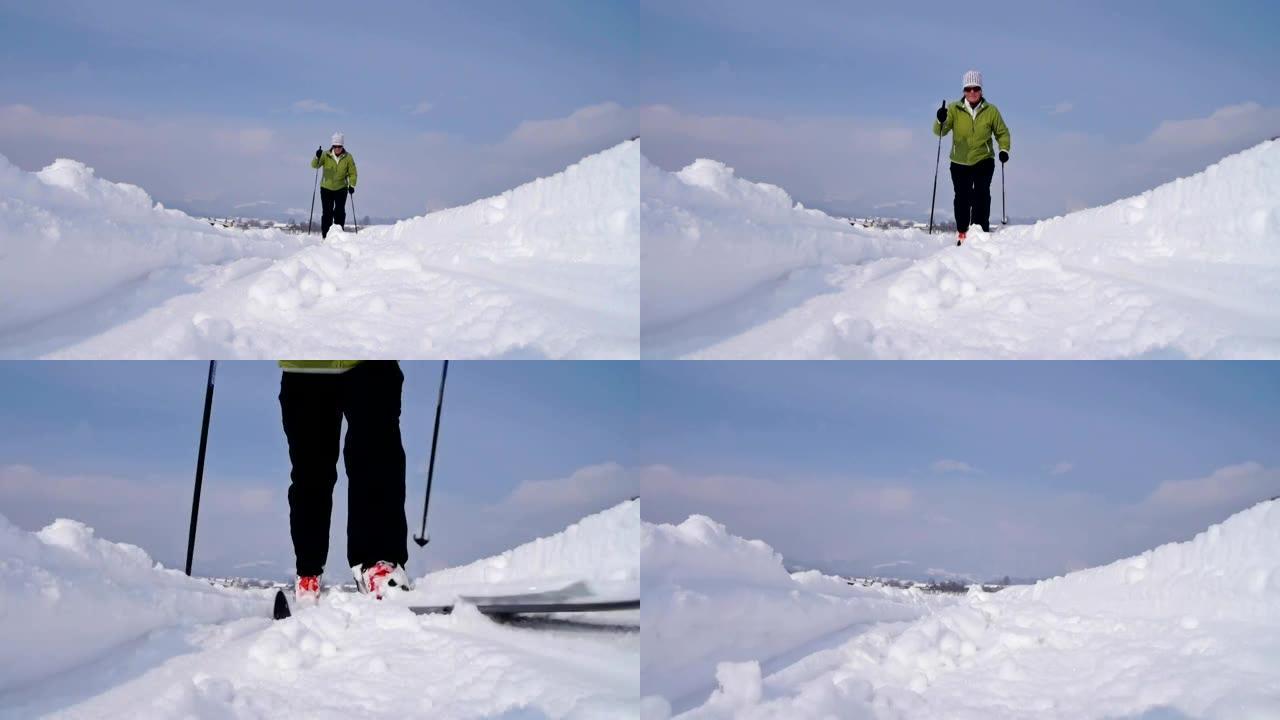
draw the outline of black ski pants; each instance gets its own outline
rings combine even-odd
[[[978,225],[985,231],[990,232],[990,213],[991,199],[990,188],[994,172],[995,162],[994,158],[989,158],[970,166],[954,163],[950,163],[950,172],[955,193],[954,202],[954,212],[958,232],[966,232],[971,225]]]
[[[327,557],[333,492],[336,482],[342,420],[346,418],[347,430],[343,452],[348,480],[347,566],[367,566],[383,559],[404,566],[408,559],[405,501],[406,463],[399,424],[403,375],[396,361],[365,361],[341,374],[283,372],[279,398],[292,467],[289,491],[290,525],[298,576],[322,575]]]
[[[330,190],[326,188],[321,188],[322,214],[322,237],[327,236],[328,229],[335,223],[345,228],[345,209],[348,193],[346,189],[336,190]]]

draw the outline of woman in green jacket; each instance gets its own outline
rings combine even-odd
[[[348,194],[354,194],[357,177],[357,169],[353,156],[345,151],[343,134],[339,132],[333,135],[330,151],[326,153],[318,148],[311,163],[311,168],[323,168],[323,177],[320,184],[322,204],[322,238],[326,236],[331,224],[337,223],[345,229],[345,207]]]
[[[1010,134],[998,109],[983,98],[981,72],[972,70],[965,73],[963,80],[964,98],[938,109],[933,127],[934,135],[942,136],[953,131],[953,143],[950,155],[950,170],[955,194],[953,207],[958,233],[957,246],[962,243],[970,226],[978,225],[986,232],[990,232],[989,221],[991,200],[990,187],[995,168],[992,141],[993,135],[999,146],[1000,163],[1008,162],[1010,146]]]

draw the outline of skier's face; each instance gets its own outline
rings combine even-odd
[[[965,98],[971,103],[976,103],[982,98],[982,91],[980,87],[973,86],[975,87],[970,87],[964,88]]]
[[[335,155],[341,155],[345,152],[343,146],[339,145],[335,145],[331,147],[331,149]]]

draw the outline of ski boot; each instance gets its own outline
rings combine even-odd
[[[366,568],[359,565],[351,567],[355,576],[359,592],[366,594],[372,594],[380,601],[389,590],[396,589],[407,591],[411,589],[410,582],[403,568],[394,563],[383,561],[378,562]]]
[[[318,576],[301,576],[297,578],[295,585],[295,604],[300,607],[303,606],[314,606],[318,604],[320,595],[320,585]]]
[[[966,232],[958,232],[958,237],[956,245],[960,247],[966,238]]]

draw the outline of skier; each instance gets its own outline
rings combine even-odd
[[[322,216],[322,238],[327,236],[327,232],[334,222],[345,229],[345,208],[348,194],[354,194],[357,178],[357,170],[353,155],[345,151],[343,133],[335,132],[331,139],[331,149],[326,153],[318,148],[311,163],[312,168],[324,168],[321,184]]]
[[[320,595],[319,580],[327,560],[332,497],[336,481],[342,419],[346,417],[347,431],[343,453],[348,480],[347,558],[360,591],[381,599],[391,588],[411,589],[404,568],[408,559],[406,519],[404,515],[406,463],[399,427],[403,375],[396,361],[278,361],[283,370],[279,398],[292,467],[289,491],[290,526],[296,561],[295,602],[315,605]]]
[[[991,138],[994,134],[1000,148],[999,161],[1004,164],[1009,158],[1010,134],[998,109],[983,98],[982,77],[980,71],[970,70],[963,75],[963,98],[937,110],[933,129],[934,135],[943,136],[954,129],[953,144],[950,156],[950,171],[955,194],[953,207],[958,231],[957,246],[965,240],[968,228],[973,224],[979,225],[985,232],[990,232],[989,221],[991,200],[990,189],[995,167]]]

